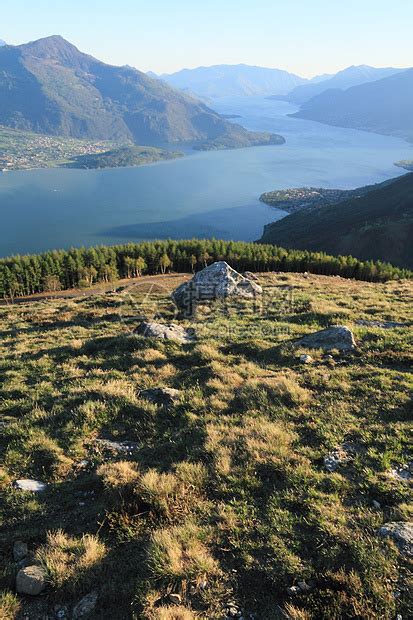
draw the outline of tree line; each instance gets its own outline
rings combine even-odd
[[[362,261],[350,256],[331,257],[325,253],[286,249],[271,245],[231,241],[194,239],[181,241],[168,240],[95,247],[48,251],[37,255],[14,256],[0,260],[0,297],[8,299],[31,294],[91,286],[96,283],[109,282],[122,278],[131,278],[149,274],[163,274],[173,270],[177,272],[194,272],[218,260],[225,260],[237,271],[255,271],[308,272],[325,275],[338,275],[343,277],[369,281],[382,282],[393,279],[412,278],[413,272],[378,261]]]

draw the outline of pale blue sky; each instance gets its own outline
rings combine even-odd
[[[144,71],[169,72],[182,68],[225,63],[232,64],[243,63],[282,68],[307,76],[336,71],[352,64],[368,64],[376,66],[413,66],[413,0],[136,0],[0,0],[0,37],[13,45],[53,34],[60,34],[85,51],[109,63],[132,65]]]

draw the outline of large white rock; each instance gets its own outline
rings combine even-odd
[[[172,294],[172,298],[178,308],[191,312],[196,304],[217,299],[224,299],[230,297],[239,297],[248,299],[252,299],[262,294],[262,288],[255,282],[243,276],[232,268],[224,261],[220,261],[212,264],[196,274],[191,280],[180,285]]]

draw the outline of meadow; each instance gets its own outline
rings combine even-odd
[[[0,306],[0,481],[1,619],[70,618],[74,604],[92,591],[98,597],[91,619],[214,620],[232,617],[260,620],[288,618],[293,620],[390,619],[409,616],[408,560],[392,540],[377,535],[383,523],[412,521],[411,497],[408,480],[399,474],[408,468],[413,379],[413,284],[410,279],[375,283],[322,275],[272,272],[257,275],[264,290],[263,303],[229,307],[215,304],[199,309],[193,320],[177,318],[168,293],[189,276],[163,274],[155,285],[143,276],[135,289],[75,298]],[[298,337],[338,323],[352,328],[358,346],[354,353],[310,351],[292,346]],[[47,572],[47,590],[36,598],[15,595],[16,565],[12,552],[15,541],[27,542],[31,559]],[[182,344],[135,335],[134,330],[142,317],[179,321],[196,329],[194,343]],[[27,493],[14,488],[14,480],[31,477],[48,484],[43,493]],[[144,390],[169,387],[180,391],[166,402],[153,402]],[[334,472],[327,469],[324,458],[336,450],[348,454]],[[303,364],[299,356],[309,353],[312,362]]]

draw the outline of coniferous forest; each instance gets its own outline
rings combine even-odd
[[[0,297],[7,299],[44,292],[51,292],[73,288],[89,287],[101,282],[106,283],[122,278],[129,278],[172,271],[181,272],[194,272],[217,260],[225,260],[238,271],[249,270],[259,272],[273,271],[308,272],[324,275],[335,275],[347,278],[376,282],[413,277],[412,271],[398,268],[386,263],[369,261],[364,262],[350,256],[333,257],[321,252],[312,252],[280,248],[272,245],[216,240],[193,240],[178,241],[168,240],[99,247],[49,251],[38,255],[16,256],[0,259]]]

